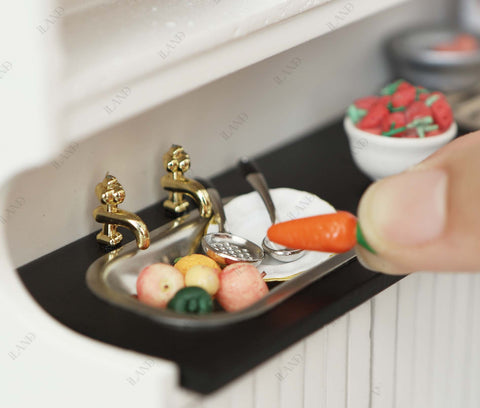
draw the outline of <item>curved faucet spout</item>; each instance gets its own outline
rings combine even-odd
[[[175,178],[168,174],[161,177],[161,184],[164,189],[170,192],[170,196],[168,201],[172,201],[172,208],[182,198],[177,196],[179,194],[185,194],[189,196],[194,200],[200,211],[200,215],[205,218],[210,218],[213,213],[211,200],[207,190],[202,184],[195,180],[182,177]]]
[[[102,230],[100,232],[97,236],[97,240],[109,245],[113,246],[119,243],[122,239],[122,235],[116,231],[116,226],[122,226],[132,231],[135,236],[138,248],[141,249],[147,249],[150,244],[150,236],[146,224],[135,214],[119,209],[115,211],[109,211],[103,206],[99,206],[93,210],[93,215],[96,221],[103,224]]]

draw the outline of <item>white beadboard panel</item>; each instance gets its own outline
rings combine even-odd
[[[170,398],[170,405],[174,408],[201,408],[202,406],[203,396],[194,392],[188,390],[182,389],[177,388],[177,389],[172,390]]]
[[[469,310],[470,300],[469,280],[470,276],[466,274],[457,274],[455,277],[454,295],[455,299],[453,306],[453,320],[450,333],[452,340],[449,368],[449,378],[448,383],[450,394],[447,400],[447,406],[454,407],[465,407],[467,391],[467,372],[466,368],[468,364],[467,359],[467,349],[471,334],[470,316],[471,310]]]
[[[255,379],[254,390],[254,408],[278,408],[280,405],[280,383],[281,373],[278,368],[281,367],[281,359],[279,356],[272,358],[255,369],[253,375]]]
[[[328,345],[327,352],[327,370],[326,393],[326,407],[339,408],[346,406],[347,357],[347,350],[348,318],[346,315],[339,318],[327,326]]]
[[[305,339],[305,380],[304,389],[305,391],[304,408],[326,408],[326,395],[327,373],[327,347],[328,343],[327,330],[323,328]]]
[[[413,365],[414,359],[415,329],[415,318],[418,283],[417,277],[412,275],[402,280],[397,286],[398,290],[397,308],[397,322],[395,374],[395,402],[394,407],[411,407],[413,394]]]
[[[177,407],[180,408],[254,408],[254,389],[255,379],[251,372],[246,374],[212,394],[205,396],[201,396],[184,405]]]
[[[395,361],[395,354],[397,318],[397,286],[393,285],[378,295],[372,301],[372,357],[371,368],[372,372],[371,389],[371,408],[390,408],[394,406],[394,383]]]
[[[453,313],[455,300],[454,291],[457,277],[452,274],[438,275],[435,276],[435,282],[434,303],[433,336],[432,347],[433,353],[432,392],[432,406],[436,408],[452,408],[447,404],[450,388],[449,381],[450,377],[449,368],[449,364],[452,352],[452,326],[454,317]]]
[[[281,355],[280,361],[281,365],[279,368],[280,374],[278,377],[280,382],[280,403],[279,408],[303,407],[304,395],[305,363],[305,341],[301,341],[286,349]]]
[[[236,384],[234,383],[228,385],[220,390],[210,395],[204,397],[200,400],[198,405],[189,406],[185,407],[179,407],[182,408],[231,408],[232,394],[232,390]]]
[[[347,339],[348,343],[347,358],[347,408],[368,408],[370,404],[370,349],[371,344],[370,340],[371,318],[371,300],[359,306],[348,314],[348,328]]]
[[[471,276],[471,285],[473,289],[472,304],[472,311],[470,324],[472,328],[472,335],[469,347],[470,353],[470,360],[468,370],[468,378],[469,388],[467,394],[467,407],[476,408],[480,406],[480,393],[479,389],[480,379],[480,304],[480,274],[476,274]]]
[[[416,281],[417,285],[416,296],[416,309],[412,317],[415,322],[415,337],[413,367],[413,402],[412,408],[427,408],[431,407],[432,393],[431,381],[433,368],[432,365],[432,349],[433,333],[434,293],[433,289],[434,285],[434,274],[423,273],[418,275]]]
[[[238,380],[233,383],[231,389],[231,402],[230,407],[233,408],[254,407],[254,379],[253,375],[244,375]]]
[[[470,274],[466,277],[468,288],[467,317],[466,328],[467,328],[465,349],[464,356],[464,375],[463,406],[467,407],[467,408],[471,406],[470,395],[470,389],[474,387],[478,388],[479,383],[472,382],[470,366],[474,367],[476,363],[474,357],[474,353],[471,347],[473,343],[473,338],[475,327],[474,321],[480,317],[480,310],[474,308],[474,300],[476,296],[474,275]],[[478,343],[476,343],[476,344],[478,348]]]

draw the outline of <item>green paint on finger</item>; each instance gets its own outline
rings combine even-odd
[[[361,223],[357,222],[356,233],[357,243],[361,246],[366,249],[370,252],[374,254],[376,254],[375,250],[370,246],[365,238],[360,226],[360,224]]]

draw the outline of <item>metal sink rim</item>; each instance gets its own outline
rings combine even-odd
[[[325,276],[345,264],[356,258],[354,250],[342,254],[338,254],[318,265],[287,281],[281,283],[273,289],[266,295],[248,308],[235,312],[216,312],[204,315],[181,314],[167,309],[159,309],[146,305],[128,295],[114,289],[107,284],[107,277],[113,266],[125,259],[145,252],[137,248],[136,242],[133,241],[95,260],[89,267],[86,274],[86,282],[89,289],[102,300],[108,303],[153,320],[161,324],[183,328],[201,329],[212,328],[236,323],[244,320],[253,318],[268,311],[312,283]],[[209,220],[200,218],[198,210],[194,210],[190,213],[172,221],[152,231],[151,236],[152,245],[168,235],[197,222],[202,221],[207,227]]]

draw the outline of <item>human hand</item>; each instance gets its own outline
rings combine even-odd
[[[405,274],[417,271],[480,271],[480,131],[454,140],[418,165],[400,174],[380,180],[369,187],[360,201],[358,212],[358,219],[365,239],[375,253],[357,244],[356,249],[360,261],[366,268],[391,274]]]

